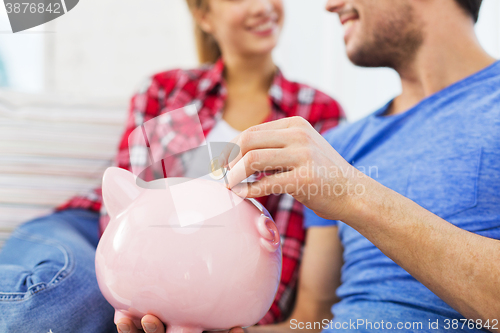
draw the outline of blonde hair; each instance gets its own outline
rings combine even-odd
[[[195,37],[198,54],[198,56],[200,63],[215,63],[221,56],[221,51],[219,46],[217,42],[213,36],[209,34],[202,30],[200,26],[195,22]],[[196,11],[204,11],[202,12],[209,11],[208,0],[186,0],[189,8],[192,14]]]

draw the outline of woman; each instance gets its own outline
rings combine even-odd
[[[206,137],[228,142],[241,131],[263,122],[296,115],[304,117],[319,131],[324,131],[336,125],[343,116],[343,112],[337,103],[326,95],[307,86],[286,80],[273,62],[272,51],[276,46],[283,23],[283,0],[187,0],[196,23],[196,32],[200,61],[208,64],[193,70],[174,70],[160,73],[151,77],[146,87],[132,98],[129,116],[116,161],[117,166],[131,170],[128,146],[128,137],[132,130],[149,120],[167,112],[192,104],[197,105],[199,119]],[[97,226],[95,212],[101,208],[100,189],[88,196],[75,198],[54,215],[27,223],[19,229],[27,233],[46,232],[52,228],[66,229],[57,241],[67,243],[68,252],[78,252],[75,272],[61,276],[62,281],[66,280],[66,288],[61,281],[50,299],[60,305],[64,300],[64,287],[81,302],[68,302],[66,312],[57,306],[50,310],[52,318],[56,318],[62,327],[73,324],[72,331],[100,332],[113,320],[111,308],[103,299],[98,289],[93,270],[93,255],[98,239],[91,229]],[[259,324],[273,323],[286,319],[292,309],[302,247],[305,237],[302,222],[302,206],[291,197],[282,195],[266,197],[260,200],[273,216],[282,237],[283,268],[279,289],[271,308]],[[147,314],[142,321],[145,332],[164,332],[164,325],[156,318]],[[117,326],[119,332],[138,332],[131,321],[126,318],[120,318]],[[33,305],[25,304],[32,312],[45,305],[43,298],[39,297],[39,301]],[[23,313],[23,307],[15,309],[7,308],[9,314]],[[100,228],[101,234],[107,224],[105,215],[101,219]],[[45,309],[33,316],[43,322]],[[79,283],[85,283],[85,293],[74,286]],[[82,304],[86,305],[84,312],[77,310]],[[56,325],[45,330],[59,331]],[[66,275],[77,279],[72,284]],[[5,245],[13,250],[15,244]],[[86,247],[86,254],[78,246]],[[67,318],[70,312],[73,320]],[[36,326],[38,331],[44,327]]]

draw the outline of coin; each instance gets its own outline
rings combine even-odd
[[[227,168],[224,167],[224,160],[219,156],[214,158],[213,158],[210,163],[210,177],[216,180],[220,180],[221,179],[225,176],[227,172]]]

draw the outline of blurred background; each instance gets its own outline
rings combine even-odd
[[[114,99],[125,103],[139,83],[148,75],[159,71],[176,67],[192,67],[197,65],[191,18],[184,0],[84,0],[73,11],[49,23],[25,32],[11,34],[4,6],[0,10],[0,55],[2,62],[0,69],[0,84],[19,91],[68,93],[91,99],[98,98]],[[303,81],[332,95],[342,103],[350,120],[359,119],[398,93],[400,88],[395,73],[388,69],[367,69],[357,68],[350,64],[345,55],[342,37],[343,33],[337,16],[324,11],[325,0],[285,0],[286,23],[280,44],[275,53],[276,62],[290,79]],[[477,28],[480,41],[491,55],[500,59],[500,0],[484,0]]]
[[[187,68],[197,66],[197,60],[191,18],[184,0],[86,0],[80,2],[72,11],[47,24],[20,33],[12,34],[4,5],[0,7],[0,245],[16,225],[32,217],[44,214],[76,193],[82,193],[99,184],[102,173],[112,159],[125,118],[130,97],[146,77],[156,72],[178,67]],[[285,0],[286,22],[280,43],[275,52],[275,59],[287,78],[307,83],[331,95],[341,102],[350,121],[359,119],[383,105],[400,91],[397,75],[392,70],[355,68],[346,58],[342,39],[343,31],[337,16],[324,11],[325,0]],[[476,29],[481,43],[492,56],[500,59],[500,0],[484,0]]]

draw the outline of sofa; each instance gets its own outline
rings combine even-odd
[[[0,249],[16,226],[35,217],[50,213],[56,207],[75,195],[84,193],[99,185],[104,171],[112,162],[125,121],[127,110],[127,101],[109,100],[90,100],[67,95],[33,94],[4,90],[0,90]]]

